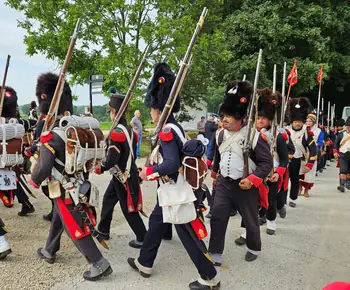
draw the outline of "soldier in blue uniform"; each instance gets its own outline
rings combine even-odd
[[[146,181],[157,180],[163,177],[167,177],[175,181],[178,179],[178,171],[181,165],[181,152],[183,144],[180,138],[174,129],[167,127],[159,134],[160,140],[160,152],[163,159],[163,163],[150,167],[144,168],[140,174],[141,178]],[[131,267],[139,271],[142,276],[147,278],[151,276],[153,265],[160,245],[163,237],[168,228],[169,224],[163,223],[163,219],[162,210],[157,200],[157,203],[149,219],[149,228],[142,246],[139,257],[135,259],[129,257],[128,262]],[[179,237],[200,274],[200,278],[196,281],[189,284],[189,288],[193,290],[220,289],[220,284],[217,272],[212,262],[209,261],[198,247],[198,242],[203,243],[202,241],[195,241],[191,235],[186,224],[176,224],[175,227]],[[155,66],[154,73],[152,80],[148,87],[148,91],[146,95],[145,102],[146,106],[150,107],[152,120],[156,125],[159,120],[162,110],[166,103],[172,87],[175,80],[175,76],[168,65],[164,63],[160,63]],[[166,122],[178,127],[181,133],[184,134],[182,127],[176,121],[172,113]],[[178,97],[171,113],[179,112],[180,107],[180,100]]]
[[[129,241],[129,245],[134,248],[141,248],[146,233],[146,229],[139,213],[142,209],[142,198],[137,167],[135,162],[136,154],[136,147],[138,135],[132,131],[128,125],[124,114],[121,118],[117,127],[111,134],[106,160],[97,173],[101,173],[110,170],[113,175],[112,179],[104,195],[100,221],[98,227],[100,234],[107,241],[110,237],[110,229],[114,207],[119,202],[125,218],[136,236],[136,240]],[[114,88],[111,92],[109,105],[110,109],[110,117],[113,122],[119,109],[123,101],[125,96],[116,92]]]
[[[271,146],[274,160],[274,170],[270,173],[268,183],[269,189],[268,200],[269,206],[267,210],[263,208],[259,211],[261,224],[263,223],[267,223],[266,233],[270,235],[274,234],[276,230],[276,218],[278,194],[282,186],[285,174],[289,163],[288,154],[288,150],[286,141],[288,140],[288,134],[284,129],[278,130],[276,126]],[[274,124],[272,122],[280,123],[282,98],[279,92],[274,93],[266,88],[259,91],[257,129],[260,131],[264,129],[272,133],[271,128]]]

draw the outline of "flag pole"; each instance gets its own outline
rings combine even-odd
[[[335,107],[331,106],[331,128],[333,128],[334,124],[334,108]]]
[[[318,81],[319,81],[319,91],[318,96],[317,113],[317,117],[316,121],[317,127],[319,123],[320,108],[321,96],[322,79],[322,71],[323,65],[321,65],[320,72],[321,73],[319,73],[321,77]]]
[[[284,62],[283,76],[282,87],[282,103],[281,110],[282,108],[280,124],[280,128],[283,128],[284,117],[285,113],[284,108],[286,103],[285,92],[286,73],[286,62]]]
[[[330,132],[330,126],[329,128],[330,124],[330,101],[328,101],[328,107],[327,122],[328,132]]]
[[[321,107],[322,116],[321,123],[322,127],[324,124],[324,98],[322,98]]]

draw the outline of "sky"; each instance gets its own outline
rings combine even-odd
[[[25,30],[17,27],[17,20],[25,19],[22,13],[10,8],[4,4],[6,0],[0,0],[0,33],[1,37],[0,48],[0,87],[2,82],[7,56],[10,53],[11,58],[6,85],[13,87],[16,91],[18,96],[18,104],[21,105],[27,104],[34,100],[37,101],[35,94],[36,80],[39,74],[50,71],[57,73],[59,73],[60,67],[57,67],[57,64],[51,60],[46,59],[44,55],[35,55],[31,57],[26,54],[26,46],[23,41],[25,33]],[[73,94],[78,96],[78,101],[74,102],[75,105],[89,105],[89,89],[88,85],[82,86],[76,85],[78,86],[71,86]],[[102,95],[95,94],[97,95],[93,95],[93,105],[102,105],[107,103],[108,99]]]

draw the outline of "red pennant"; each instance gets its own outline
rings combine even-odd
[[[317,77],[317,81],[320,85],[321,84],[323,76],[323,65],[321,65],[321,67]]]
[[[296,66],[297,62],[298,61],[294,60],[294,64],[292,69],[288,76],[288,84],[289,82],[290,86],[295,86],[293,85],[297,84],[298,80],[297,65]]]

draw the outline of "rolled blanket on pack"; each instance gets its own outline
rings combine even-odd
[[[62,117],[59,124],[62,129],[65,128],[72,126],[74,127],[86,129],[91,129],[95,130],[100,128],[100,124],[98,120],[92,117],[69,116],[65,116],[63,117]]]
[[[17,139],[21,139],[24,135],[25,134],[25,130],[24,126],[18,123],[8,123],[4,124],[0,124],[0,140],[3,140],[5,134],[5,140]]]

